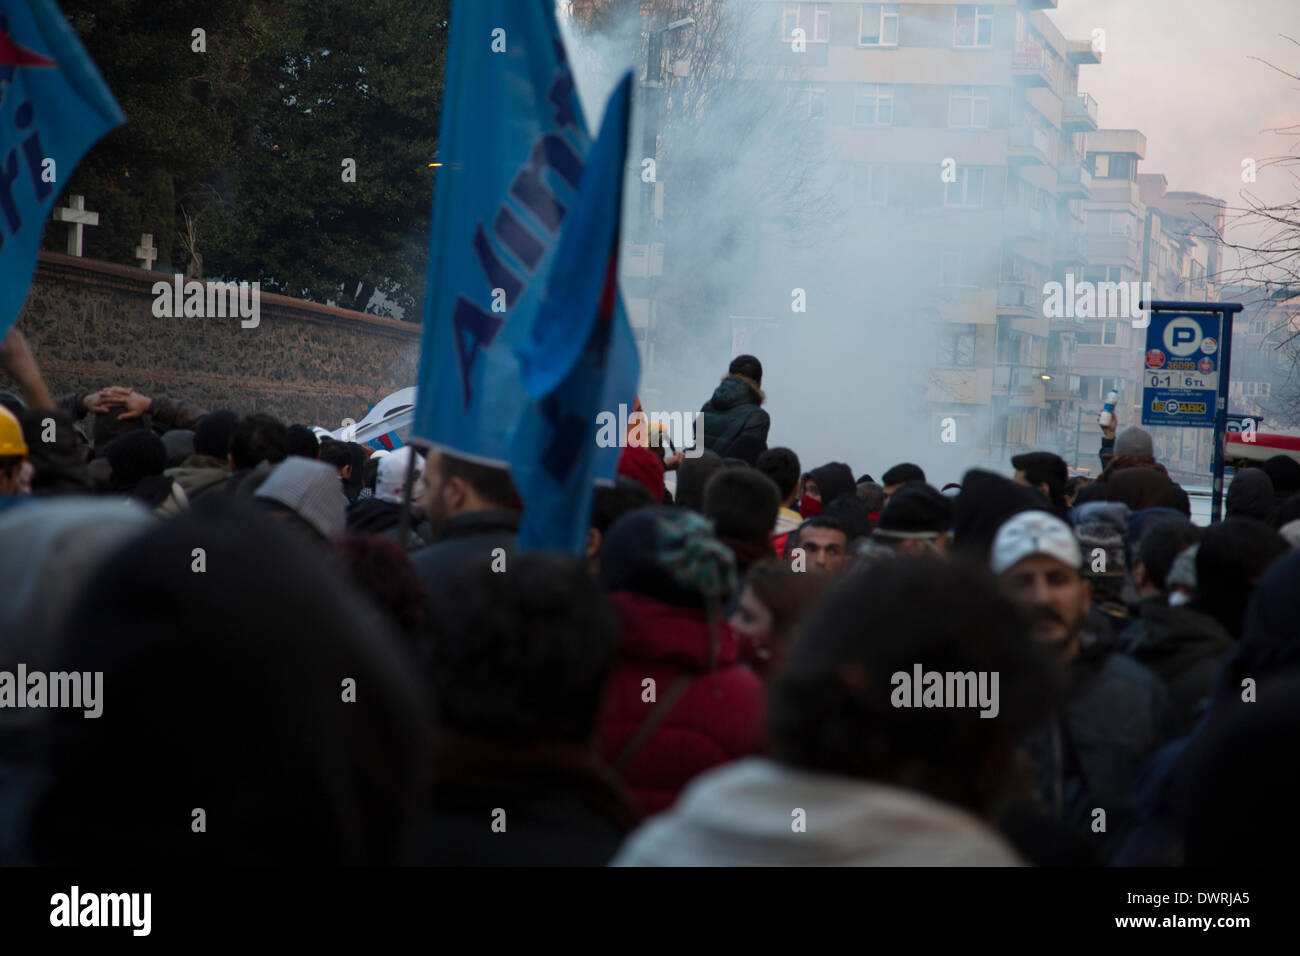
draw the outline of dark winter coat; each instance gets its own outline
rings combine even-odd
[[[704,440],[705,448],[715,452],[724,459],[730,457],[742,459],[752,465],[766,448],[770,422],[769,414],[761,408],[764,398],[763,393],[751,379],[731,373],[724,378],[711,397],[702,407]]]
[[[602,866],[609,862],[640,816],[615,775],[589,752],[569,743],[550,742],[517,748],[495,741],[447,736],[437,744],[432,758],[433,780],[430,814],[413,841],[412,864],[447,866]]]
[[[461,514],[448,519],[432,544],[411,553],[410,557],[425,595],[426,621],[436,618],[442,585],[450,577],[468,567],[474,562],[491,563],[493,550],[502,547],[508,555],[513,552],[519,521],[519,513],[508,509],[495,509]]]
[[[1098,807],[1106,811],[1106,846],[1114,846],[1132,820],[1127,800],[1145,761],[1164,740],[1168,717],[1168,695],[1160,679],[1144,666],[1103,642],[1081,648],[1078,656],[1067,668],[1068,693],[1064,708],[1026,738],[1027,751],[1035,767],[1039,795],[1049,815],[1075,827],[1080,834],[1090,834]]]
[[[366,497],[353,502],[347,509],[347,526],[348,530],[382,537],[400,545],[401,504],[372,497]],[[408,529],[407,549],[411,550],[427,544],[423,530],[427,528],[417,514],[412,516]]]
[[[723,620],[717,621],[717,664],[709,669],[711,633],[705,610],[677,606],[624,590],[611,595],[623,619],[617,661],[609,682],[599,734],[604,757],[611,766],[656,704],[645,700],[647,678],[654,681],[656,700],[666,693],[678,674],[694,674],[694,680],[621,774],[641,810],[650,815],[671,805],[686,782],[711,767],[760,751],[764,688],[759,678],[740,662],[737,638]]]
[[[1216,619],[1185,606],[1173,607],[1161,596],[1146,599],[1139,604],[1135,618],[1121,636],[1121,650],[1146,666],[1164,681],[1170,700],[1171,734],[1183,734],[1189,730],[1201,712],[1225,658],[1234,645],[1233,639]]]

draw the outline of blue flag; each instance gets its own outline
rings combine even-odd
[[[70,26],[52,0],[0,0],[0,340],[7,334],[23,305],[36,265],[43,229],[59,192],[86,151],[97,140],[126,119]]]
[[[615,461],[626,436],[617,433],[598,447],[597,417],[603,410],[615,414],[620,402],[630,405],[635,397],[639,367],[636,345],[627,322],[618,309],[618,246],[623,171],[626,158],[632,79],[629,73],[612,94],[598,139],[587,158],[576,201],[567,218],[531,334],[517,349],[524,383],[533,402],[526,406],[513,433],[510,466],[524,509],[518,537],[520,546],[562,550],[581,556],[585,548],[599,459]]]
[[[505,465],[508,459],[508,433],[527,400],[514,348],[531,329],[563,221],[574,198],[590,144],[555,17],[553,0],[458,0],[453,7],[439,138],[437,177],[423,317],[424,330],[412,435],[481,462]]]

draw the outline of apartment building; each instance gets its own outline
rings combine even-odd
[[[887,234],[890,246],[863,267],[872,278],[873,301],[890,300],[889,284],[906,284],[906,313],[933,326],[933,368],[908,399],[927,411],[937,458],[1003,467],[1011,454],[1056,443],[1061,401],[1083,386],[1072,376],[1078,321],[1049,319],[1043,308],[1043,288],[1072,270],[1081,278],[1085,261],[1084,206],[1095,186],[1083,139],[1098,126],[1098,104],[1078,89],[1079,68],[1102,60],[1089,40],[1068,40],[1046,15],[1057,3],[1039,0],[968,4],[934,2],[870,3],[834,1],[768,4],[779,25],[786,67],[799,67],[798,80],[786,84],[786,96],[797,112],[822,125],[832,159],[842,167],[843,201],[872,236]],[[962,439],[955,447],[943,448],[944,422],[954,422]]]

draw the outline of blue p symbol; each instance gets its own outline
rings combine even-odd
[[[1172,329],[1172,344],[1176,347],[1196,341],[1198,337],[1192,329],[1184,326],[1177,326]]]

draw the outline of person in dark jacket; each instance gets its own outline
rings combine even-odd
[[[733,552],[738,573],[743,575],[754,564],[773,559],[772,532],[780,506],[780,493],[774,482],[756,468],[724,468],[711,478],[705,490],[704,516],[713,522],[715,535]]]
[[[519,522],[519,513],[513,506],[515,494],[509,471],[470,461],[437,449],[429,451],[425,464],[423,491],[418,504],[429,525],[432,543],[411,553],[411,558],[426,596],[426,616],[430,621],[436,616],[447,580],[455,570],[466,566],[494,566],[501,570],[509,570],[508,559],[513,554]]]
[[[102,675],[102,714],[90,720],[74,707],[53,709],[45,760],[50,782],[35,803],[29,831],[29,857],[36,865],[92,867],[128,859],[143,867],[387,865],[396,862],[422,807],[430,746],[424,698],[410,662],[383,618],[354,594],[344,576],[273,521],[253,512],[248,502],[222,496],[148,531],[114,552],[93,575],[61,625],[57,669]],[[195,573],[195,548],[204,554],[204,573]]]
[[[818,516],[841,496],[856,495],[856,487],[850,467],[842,462],[831,462],[811,470],[803,486],[799,501],[799,513],[804,519]]]
[[[1016,471],[1013,480],[1018,483],[1039,489],[1050,504],[1051,511],[1058,517],[1067,520],[1069,505],[1064,497],[1068,478],[1068,467],[1061,457],[1050,452],[1041,451],[1024,453],[1013,457],[1012,464]]]
[[[1228,487],[1225,503],[1226,516],[1236,516],[1252,518],[1271,524],[1276,506],[1274,490],[1271,480],[1265,471],[1260,468],[1245,468],[1238,471]]]
[[[1192,607],[1214,618],[1236,639],[1243,633],[1245,615],[1249,600],[1261,577],[1270,564],[1289,550],[1286,541],[1271,527],[1253,518],[1234,516],[1207,528],[1196,553],[1196,589]]]
[[[1288,455],[1280,454],[1269,458],[1262,466],[1262,470],[1269,476],[1277,501],[1282,502],[1300,492],[1300,463]]]
[[[621,623],[616,662],[606,696],[599,732],[604,757],[621,775],[644,813],[658,813],[673,803],[682,787],[696,775],[719,764],[758,752],[761,746],[763,686],[758,676],[741,662],[738,639],[722,617],[723,606],[737,588],[732,553],[713,536],[708,520],[682,509],[648,508],[626,514],[611,527],[602,552],[600,578],[617,609]]]
[[[766,448],[770,422],[769,414],[760,407],[766,399],[761,389],[762,367],[758,359],[750,355],[740,355],[732,361],[728,373],[702,408],[704,441],[705,448],[714,451],[722,458],[733,457],[741,459],[752,465]]]
[[[110,466],[109,493],[128,496],[139,500],[160,516],[171,515],[188,506],[188,501],[183,491],[175,480],[163,474],[166,463],[166,450],[161,438],[150,430],[133,430],[121,434],[110,443],[105,453]]]
[[[1217,620],[1185,606],[1169,606],[1166,578],[1178,553],[1200,541],[1200,529],[1184,518],[1163,516],[1147,523],[1137,544],[1131,572],[1133,586],[1140,599],[1130,624],[1119,636],[1120,649],[1152,670],[1164,681],[1170,697],[1171,713],[1170,734],[1175,735],[1189,731],[1202,711],[1224,659],[1233,646],[1232,638]]]
[[[683,459],[677,471],[677,481],[674,502],[678,506],[700,512],[703,507],[704,487],[713,474],[724,467],[723,458],[715,452],[706,450],[696,457]]]
[[[926,477],[923,469],[913,463],[905,462],[891,467],[882,476],[881,483],[884,493],[884,501],[886,505],[897,490],[910,483],[926,483]]]
[[[422,485],[424,461],[411,446],[407,445],[379,459],[373,496],[356,500],[349,505],[347,512],[347,528],[352,531],[381,536],[400,546],[401,514],[405,492],[405,482],[411,455],[415,456],[414,464],[411,514],[408,519],[407,550],[414,550],[427,544],[427,530],[418,503]]]
[[[229,458],[231,436],[239,422],[239,416],[231,410],[219,409],[207,413],[200,419],[194,432],[194,452],[177,466],[166,470],[165,474],[177,481],[185,491],[188,499],[192,502],[207,494],[223,490],[230,475]]]
[[[240,419],[230,433],[227,460],[230,473],[223,490],[231,495],[252,496],[269,475],[273,467],[283,461],[288,455],[288,434],[286,426],[274,416],[262,413],[254,413]]]
[[[1000,526],[1010,517],[1025,510],[1046,510],[1048,505],[1041,495],[996,473],[972,468],[963,476],[960,493],[956,500],[954,511],[952,549],[954,554],[964,556],[979,563],[987,563],[989,555],[989,549]]]
[[[1272,563],[1264,572],[1247,611],[1243,635],[1230,652],[1212,690],[1210,707],[1191,734],[1167,744],[1150,763],[1134,798],[1142,817],[1127,839],[1116,863],[1137,866],[1179,866],[1200,855],[1198,862],[1221,862],[1200,854],[1210,848],[1204,842],[1196,852],[1185,844],[1185,838],[1197,839],[1211,837],[1205,828],[1216,811],[1225,808],[1223,791],[1202,796],[1206,784],[1205,767],[1198,758],[1201,740],[1220,739],[1218,727],[1234,725],[1269,701],[1294,700],[1294,689],[1286,699],[1276,696],[1289,690],[1276,682],[1293,682],[1300,674],[1300,635],[1295,622],[1300,619],[1300,551],[1291,551]],[[1224,767],[1220,758],[1214,771],[1245,795],[1259,797],[1253,787],[1275,768],[1255,767],[1243,778],[1243,763]],[[1220,846],[1245,829],[1242,825],[1276,829],[1276,817],[1262,813],[1250,821],[1221,819],[1225,836],[1215,841]],[[1256,848],[1239,847],[1244,859]],[[1283,766],[1283,775],[1295,776],[1292,767]],[[1241,752],[1247,763],[1259,756]],[[1280,738],[1290,747],[1294,737],[1287,735]],[[1274,724],[1271,732],[1285,733],[1282,727]],[[1191,829],[1201,831],[1195,836],[1187,830],[1190,817]],[[1253,732],[1270,732],[1260,727]]]
[[[1147,757],[1163,742],[1167,718],[1167,692],[1158,677],[1130,657],[1116,653],[1114,646],[1098,640],[1086,646],[1080,641],[1080,627],[1090,603],[1090,584],[1080,573],[1082,556],[1078,541],[1068,525],[1046,512],[1030,511],[1015,515],[998,530],[991,551],[991,567],[1009,594],[1029,616],[1033,635],[1055,651],[1067,686],[1066,697],[1051,718],[1026,737],[1027,750],[1035,771],[1039,796],[1050,817],[1070,825],[1080,836],[1096,835],[1105,856],[1112,852],[1131,820],[1127,797]],[[1094,829],[1104,821],[1104,831]]]
[[[32,494],[36,496],[55,496],[91,494],[93,486],[87,468],[83,448],[79,445],[72,421],[63,411],[29,409],[19,416],[28,451],[28,459],[33,467],[31,482]],[[51,436],[50,422],[53,427]]]
[[[434,778],[429,826],[414,848],[417,862],[436,865],[600,866],[608,862],[639,815],[617,776],[599,758],[596,733],[598,716],[615,656],[618,619],[611,604],[580,562],[569,557],[528,551],[515,557],[507,575],[481,565],[453,575],[456,600],[441,607],[431,623],[431,683],[437,736],[430,763]]]

